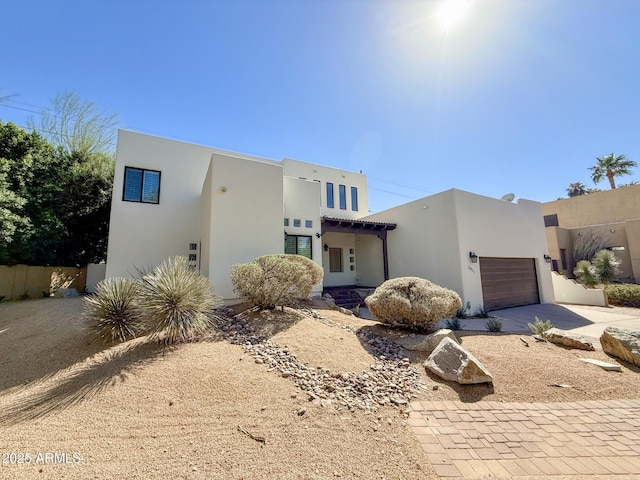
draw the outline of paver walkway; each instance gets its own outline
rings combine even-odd
[[[413,401],[409,423],[439,477],[472,479],[483,478],[524,478],[547,477],[640,478],[640,400],[611,400],[561,403],[511,403],[491,402],[465,403],[458,401]]]

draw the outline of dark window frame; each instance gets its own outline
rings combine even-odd
[[[357,187],[353,186],[351,186],[351,201],[352,211],[358,211],[358,192]]]
[[[327,207],[330,208],[335,208],[334,195],[334,185],[331,181],[326,183],[327,195]]]
[[[137,167],[125,166],[122,197],[122,201],[136,203],[159,204],[161,185],[161,171],[148,169]],[[158,174],[158,188],[156,201],[145,200],[144,196],[145,180],[145,174],[148,173]],[[141,173],[140,186],[139,184],[140,192],[139,199],[126,198],[128,175],[130,171],[136,171]]]
[[[346,186],[341,184],[339,186],[339,205],[341,210],[345,210],[347,209],[346,200]]]
[[[295,254],[305,256],[306,258],[313,259],[313,237],[309,235],[288,235],[288,233],[285,237],[285,241],[284,250],[285,254]],[[300,246],[299,239],[301,238],[308,239],[309,245],[309,256],[300,253]],[[295,253],[291,252],[287,252],[287,240],[291,238],[295,238]]]

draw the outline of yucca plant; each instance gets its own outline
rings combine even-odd
[[[530,329],[534,334],[544,338],[548,329],[554,328],[554,326],[549,319],[544,321],[540,320],[536,315],[535,318],[534,324],[528,323]]]
[[[485,327],[488,332],[490,332],[497,333],[502,331],[502,322],[499,318],[491,316],[489,316],[485,322]]]
[[[139,304],[143,307],[144,321],[151,339],[166,344],[170,344],[192,340],[207,331],[211,324],[211,312],[222,303],[220,298],[215,294],[208,279],[190,266],[186,257],[177,256],[166,260],[142,277],[139,292]]]
[[[599,282],[599,278],[598,274],[597,269],[592,263],[586,260],[580,260],[577,264],[573,272],[575,276],[577,281],[584,283],[588,287],[592,287],[596,286]]]
[[[94,294],[85,297],[85,315],[88,319],[89,329],[98,337],[107,342],[112,343],[124,341],[134,337],[141,331],[141,318],[140,311],[136,304],[136,297],[138,292],[139,284],[133,280],[113,276],[98,283]]]

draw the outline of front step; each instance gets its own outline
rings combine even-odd
[[[357,290],[368,290],[357,287],[346,287],[344,288],[328,288],[323,291],[323,295],[328,294],[332,297],[336,305],[348,309],[353,309],[357,307],[365,307],[364,299],[358,292]]]

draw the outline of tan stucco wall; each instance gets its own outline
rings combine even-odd
[[[19,299],[21,295],[27,295],[28,298],[41,298],[53,288],[62,286],[56,284],[56,278],[63,277],[73,280],[69,286],[70,288],[74,288],[80,292],[84,291],[86,283],[86,268],[60,267],[30,266],[19,264],[20,265],[8,266],[0,265],[0,296],[3,296],[5,300]]]
[[[559,259],[559,248],[567,248],[568,258],[571,264],[571,268],[562,272],[571,278],[575,263],[573,257],[573,239],[580,233],[586,234],[593,229],[607,233],[607,247],[624,247],[624,250],[618,250],[614,252],[622,261],[620,278],[629,279],[635,277],[637,282],[640,277],[640,229],[638,225],[640,221],[640,185],[632,185],[590,194],[543,203],[543,215],[557,214],[560,229],[566,229],[570,231],[572,242],[568,244],[566,236],[561,237],[553,233],[559,227],[547,227],[547,238],[550,255],[555,259]]]

